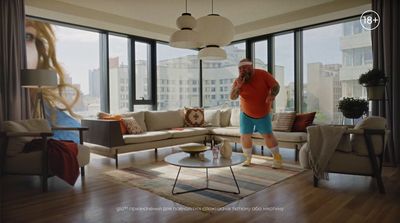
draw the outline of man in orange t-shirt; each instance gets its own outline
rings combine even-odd
[[[278,83],[271,74],[266,71],[259,69],[254,69],[251,61],[247,59],[242,59],[239,64],[239,77],[234,81],[230,96],[231,100],[236,100],[240,95],[240,106],[241,110],[240,115],[240,128],[241,140],[243,152],[246,157],[245,165],[249,166],[251,162],[252,148],[252,141],[251,137],[255,130],[262,135],[268,148],[270,149],[274,158],[272,168],[281,168],[282,164],[282,160],[277,141],[272,131],[272,119],[271,106],[276,96],[279,92],[280,87]]]

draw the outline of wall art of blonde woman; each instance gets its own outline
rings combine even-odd
[[[58,83],[57,87],[42,89],[44,106],[45,108],[45,115],[52,126],[58,126],[79,127],[80,123],[77,119],[80,117],[74,113],[72,109],[77,102],[80,96],[80,93],[78,89],[65,81],[65,73],[58,60],[57,61],[55,44],[56,38],[51,24],[39,21],[27,19],[25,23],[25,38],[27,57],[27,69],[48,69],[53,70],[57,73]],[[79,144],[79,137],[76,132],[58,131],[54,131],[54,138],[59,139],[64,139],[73,140]],[[32,102],[34,102],[37,93],[37,89],[29,89]],[[30,103],[35,107],[31,108],[35,111],[41,108],[35,103]],[[68,98],[66,96],[68,92]],[[38,114],[36,111],[34,114]]]

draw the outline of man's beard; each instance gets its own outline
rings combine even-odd
[[[248,71],[250,72],[243,72],[242,79],[244,83],[248,83],[249,82],[251,78],[252,72]]]

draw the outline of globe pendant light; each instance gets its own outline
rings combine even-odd
[[[181,15],[176,21],[176,25],[180,30],[177,31],[172,34],[170,38],[169,45],[173,47],[180,48],[184,48],[191,49],[200,47],[199,38],[199,36],[197,32],[193,30],[196,26],[196,19],[189,14],[191,13],[187,13],[187,0],[186,1],[186,12]]]
[[[201,43],[205,47],[199,51],[198,58],[204,60],[221,60],[226,59],[226,54],[224,50],[219,47],[227,45],[232,41],[234,34],[234,28],[232,22],[226,18],[219,15],[213,13],[213,0],[211,3],[212,13],[202,17],[197,20],[197,25],[196,30],[198,31]]]
[[[198,54],[198,58],[204,60],[223,60],[227,58],[227,55],[225,51],[216,45],[209,45],[204,48],[200,50]]]

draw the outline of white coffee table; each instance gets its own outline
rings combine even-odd
[[[190,157],[190,154],[183,152],[176,153],[166,156],[164,160],[168,163],[172,165],[178,166],[179,168],[172,190],[173,195],[186,193],[199,191],[206,190],[211,190],[216,191],[236,194],[240,194],[240,190],[232,168],[232,166],[240,164],[244,162],[245,158],[242,153],[232,153],[231,159],[225,159],[220,156],[216,159],[213,159],[213,155],[211,150],[207,150],[204,154],[205,154],[204,160],[201,160],[197,157]],[[189,168],[206,168],[206,187],[198,189],[180,192],[175,192],[175,187],[182,167]],[[237,188],[237,192],[228,191],[211,188],[209,187],[208,168],[222,168],[224,167],[229,167],[231,171],[233,178]]]

